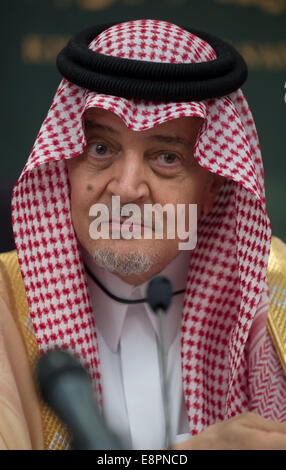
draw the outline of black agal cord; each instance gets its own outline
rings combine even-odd
[[[236,90],[244,83],[247,77],[247,67],[244,60],[234,47],[222,40],[214,36],[185,26],[184,29],[196,35],[207,42],[216,52],[217,58],[210,61],[198,63],[162,63],[129,59],[110,56],[95,52],[88,48],[89,43],[102,32],[118,23],[109,23],[90,27],[76,34],[59,54],[57,58],[57,66],[61,74],[69,81],[81,87],[100,93],[118,96],[130,99],[140,99],[164,102],[170,102],[198,101],[227,95]]]

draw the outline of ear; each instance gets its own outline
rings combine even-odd
[[[213,173],[209,173],[209,175],[205,190],[204,199],[203,203],[202,208],[204,215],[208,215],[211,211],[213,207],[215,199],[219,191],[225,180],[225,178],[219,175]]]

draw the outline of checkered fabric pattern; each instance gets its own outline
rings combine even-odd
[[[80,359],[91,375],[99,403],[101,399],[100,365],[96,331],[83,264],[71,220],[69,188],[65,160],[78,156],[86,145],[81,115],[90,107],[100,107],[116,113],[130,129],[141,131],[171,119],[187,116],[199,116],[205,119],[193,153],[199,164],[211,171],[226,178],[211,213],[200,219],[197,248],[192,252],[183,309],[182,324],[181,353],[183,384],[191,433],[195,434],[208,425],[246,411],[251,408],[276,419],[285,419],[286,400],[282,409],[275,400],[267,401],[264,394],[259,400],[261,371],[269,375],[275,369],[275,379],[286,394],[285,379],[277,364],[271,366],[275,355],[268,354],[249,388],[248,383],[249,367],[247,355],[247,340],[266,281],[266,269],[270,246],[271,230],[265,207],[263,171],[260,150],[254,122],[245,97],[240,89],[225,97],[198,102],[162,103],[133,100],[99,94],[79,88],[64,79],[61,83],[24,169],[14,189],[12,203],[13,226],[18,255],[30,308],[30,314],[39,347],[42,353],[55,348],[68,349]],[[103,32],[91,42],[89,48],[104,54],[132,59],[184,63],[210,61],[216,57],[213,49],[203,40],[173,24],[155,20],[139,20],[119,24]],[[251,373],[255,375],[255,365],[251,365]],[[267,350],[273,346],[267,342]]]

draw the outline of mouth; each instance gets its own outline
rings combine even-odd
[[[136,226],[144,228],[145,227],[153,230],[151,226],[143,223],[140,222],[142,221],[134,221],[136,222],[130,221],[129,223],[128,219],[121,218],[119,219],[115,218],[111,218],[108,222],[111,226],[113,224],[116,225],[124,226],[122,225],[133,227],[131,226]]]
[[[127,233],[140,234],[138,233],[149,234],[153,232],[154,232],[153,228],[148,225],[145,224],[140,222],[131,222],[133,221],[128,222],[128,219],[119,218],[114,218],[104,221],[100,222],[103,224],[108,224],[113,233],[117,232],[121,232],[122,234]]]

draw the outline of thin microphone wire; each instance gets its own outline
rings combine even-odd
[[[137,299],[129,300],[131,299],[125,299],[117,296],[111,293],[94,275],[90,270],[86,264],[84,262],[84,266],[86,270],[89,275],[97,285],[101,288],[104,293],[114,300],[120,303],[131,304],[133,304],[144,303],[148,301],[147,298]],[[173,293],[172,292],[172,296],[178,295],[186,291],[185,290],[184,288]]]

